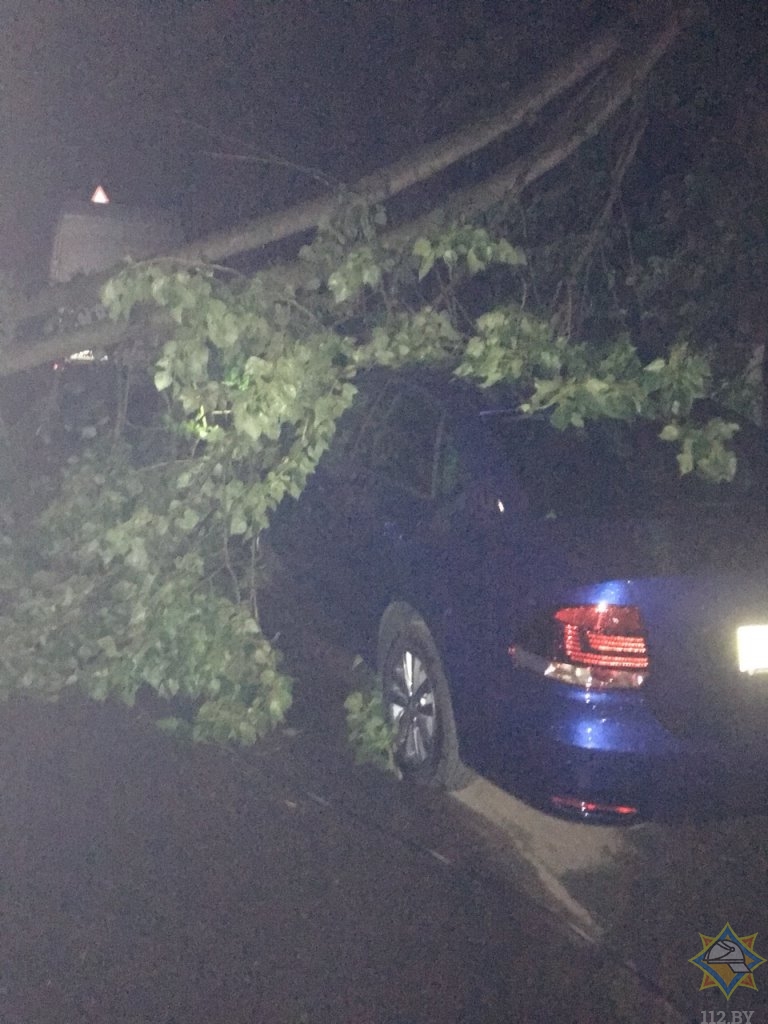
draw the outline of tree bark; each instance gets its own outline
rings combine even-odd
[[[609,31],[580,49],[541,80],[526,89],[497,114],[464,127],[407,155],[388,167],[377,170],[352,185],[349,192],[369,204],[381,202],[434,175],[484,147],[536,115],[553,99],[566,92],[617,53],[620,43],[619,33]],[[213,234],[180,247],[166,255],[193,263],[216,263],[244,252],[257,250],[315,227],[336,210],[336,195],[326,195]],[[23,316],[31,318],[63,306],[72,307],[95,301],[100,287],[112,274],[102,273],[46,289],[28,303]]]
[[[524,122],[534,117],[557,96],[565,93],[613,56],[620,46],[617,33],[607,33],[574,54],[540,81],[526,89],[506,107],[495,115],[470,124],[359,180],[349,191],[367,205],[382,202],[418,183],[428,179],[514,130]],[[317,226],[320,221],[334,212],[337,200],[332,196],[313,200],[192,243],[181,248],[178,253],[181,258],[202,262],[219,262],[239,253],[256,250]]]
[[[673,14],[630,58],[621,58],[595,90],[571,103],[536,149],[481,184],[455,191],[443,207],[386,234],[385,241],[393,246],[418,236],[445,219],[460,216],[468,220],[509,196],[518,195],[528,186],[570,157],[583,143],[594,136],[619,109],[667,51],[690,16],[685,12]],[[494,117],[472,124],[359,181],[351,191],[366,202],[380,202],[433,175],[512,130],[606,62],[620,48],[616,35],[608,34],[578,52]],[[198,264],[217,262],[242,252],[253,251],[316,226],[335,209],[335,196],[314,200],[190,244],[167,255],[171,258]],[[128,331],[124,325],[106,323],[53,336],[24,346],[10,347],[0,355],[0,378],[39,365],[68,352],[91,348],[107,349],[119,343]],[[23,316],[34,317],[61,307],[73,308],[95,304],[101,286],[115,271],[49,289],[28,304]],[[301,268],[284,267],[285,279],[301,279]]]

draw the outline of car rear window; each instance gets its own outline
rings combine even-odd
[[[681,475],[676,460],[676,445],[658,440],[659,425],[644,422],[628,423],[605,420],[588,423],[584,428],[569,427],[562,431],[553,428],[546,419],[512,412],[483,413],[483,423],[501,449],[505,462],[526,494],[532,512],[539,516],[568,516],[601,515],[607,511],[630,514],[641,512],[689,516],[697,510],[748,510],[765,515],[767,477],[764,434],[754,429],[745,427],[735,439],[739,467],[733,482],[715,484],[694,474]]]

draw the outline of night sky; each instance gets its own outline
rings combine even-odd
[[[0,63],[0,264],[26,278],[44,266],[53,219],[67,196],[86,197],[102,181],[116,202],[170,206],[179,211],[191,236],[288,204],[326,187],[320,180],[349,181],[497,105],[614,14],[608,5],[586,0],[578,4],[475,0],[231,0],[0,0],[4,13]],[[765,63],[757,29],[766,30],[762,5],[746,2],[708,29],[722,35],[722,67],[706,69],[717,77],[728,67],[754,64],[756,81]],[[612,6],[631,22],[648,17],[646,5],[627,1]]]

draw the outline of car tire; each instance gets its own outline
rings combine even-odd
[[[437,647],[423,619],[405,604],[396,604],[389,607],[382,620],[379,634],[378,665],[385,714],[395,730],[394,760],[405,782],[452,790],[461,788],[471,782],[472,774],[461,762],[449,688]]]

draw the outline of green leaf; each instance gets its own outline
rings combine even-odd
[[[241,510],[234,511],[230,519],[229,530],[230,535],[235,536],[239,536],[245,534],[248,529],[248,524],[244,514]]]
[[[513,246],[507,240],[503,239],[498,243],[497,250],[497,259],[501,262],[511,266],[523,266],[527,264],[527,259],[523,250],[518,247]]]
[[[433,255],[433,247],[431,242],[426,237],[419,237],[414,244],[412,249],[413,255],[423,260],[428,258]]]
[[[662,358],[657,358],[644,367],[645,372],[653,374],[659,374],[666,368],[667,364],[666,360]]]
[[[680,472],[683,476],[692,472],[694,468],[693,446],[690,439],[686,439],[683,445],[682,451],[678,454],[677,459]]]
[[[176,717],[167,717],[155,720],[155,726],[162,731],[170,735],[181,737],[190,737],[192,732],[192,727],[190,723]]]
[[[197,526],[200,521],[199,514],[191,507],[187,505],[179,522],[180,529],[185,532],[190,532]]]
[[[338,304],[345,301],[350,297],[351,293],[348,282],[344,276],[338,272],[330,275],[328,279],[328,286],[332,293],[335,301]]]
[[[424,257],[421,261],[418,273],[418,280],[421,281],[427,276],[434,266],[435,258],[434,253],[430,252],[430,254]]]
[[[467,262],[469,274],[474,275],[485,269],[485,264],[478,256],[474,250],[470,250],[467,254]]]
[[[381,281],[381,270],[379,266],[373,264],[364,268],[362,272],[362,283],[371,287],[375,287],[379,285]]]

